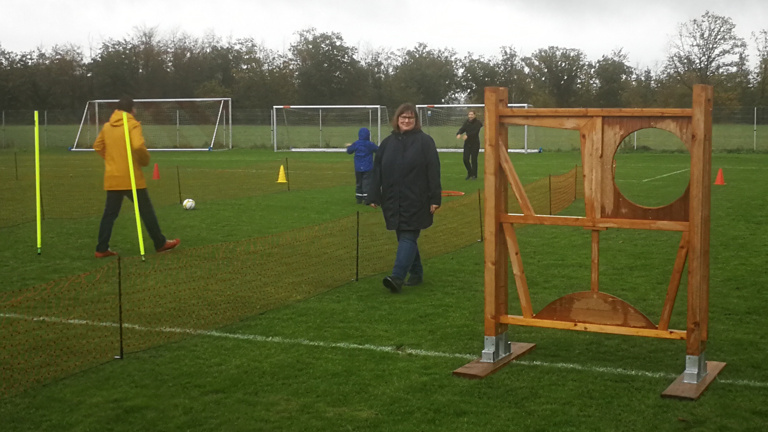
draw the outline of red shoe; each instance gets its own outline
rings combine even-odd
[[[161,248],[157,249],[157,253],[162,252],[170,250],[176,247],[180,244],[180,239],[175,239],[173,240],[167,240],[166,242]]]
[[[118,253],[110,250],[109,248],[107,251],[103,252],[96,251],[95,253],[95,257],[98,258],[104,258],[118,255]]]

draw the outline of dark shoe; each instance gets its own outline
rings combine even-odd
[[[477,180],[477,176],[473,176],[472,175],[471,180]]]
[[[383,279],[383,285],[387,288],[394,294],[400,293],[403,285],[403,281],[399,279],[395,278],[391,276],[388,276]]]
[[[415,286],[420,285],[423,281],[423,277],[421,276],[415,276],[411,275],[404,285],[407,286]]]
[[[180,242],[180,239],[175,239],[173,240],[167,240],[166,242],[161,248],[157,249],[157,253],[162,252],[170,250],[178,246]]]
[[[465,178],[465,180],[469,180],[473,177],[472,176],[468,174]]]
[[[95,253],[95,257],[98,258],[104,258],[118,255],[118,253],[110,250],[109,248],[107,251],[102,252],[96,251]]]

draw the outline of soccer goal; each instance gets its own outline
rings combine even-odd
[[[353,142],[358,139],[358,132],[361,127],[367,127],[371,133],[371,140],[380,144],[383,135],[389,132],[389,119],[386,107],[377,105],[331,105],[327,106],[273,106],[272,119],[272,140],[275,151],[345,151],[345,144]]]
[[[134,99],[134,106],[137,120],[141,122],[147,148],[156,151],[202,151],[232,149],[232,107],[231,98],[199,98],[197,99]],[[87,102],[74,144],[69,150],[92,150],[92,145],[104,123],[108,122],[117,105],[118,100],[93,100]]]
[[[435,141],[439,152],[458,152],[463,150],[463,141],[456,140],[456,133],[467,118],[467,112],[474,109],[478,119],[483,120],[484,110],[484,104],[439,104],[435,105],[416,105],[422,125],[422,129],[430,135]],[[509,137],[509,151],[526,153],[533,152],[538,152],[538,148],[535,144],[534,128],[527,126],[520,126],[510,125],[508,129]],[[533,108],[531,104],[508,104],[509,108]],[[483,128],[481,134],[481,142],[483,141]]]

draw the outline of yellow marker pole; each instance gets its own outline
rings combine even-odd
[[[35,133],[35,161],[36,183],[36,211],[37,233],[37,254],[41,255],[41,221],[42,213],[40,177],[40,166],[39,143],[39,120],[38,111],[34,111]]]
[[[128,124],[127,113],[123,112],[123,118],[125,138],[131,184],[134,207],[136,220],[137,230],[141,256],[143,262],[145,259],[145,255],[141,225],[139,209],[136,188],[134,169],[131,146],[129,129]]]

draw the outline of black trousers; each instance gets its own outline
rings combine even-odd
[[[372,179],[372,171],[361,172],[357,171],[355,172],[356,178],[356,200],[358,204],[362,204],[366,199],[368,194],[367,193],[370,188],[370,184]]]
[[[106,200],[104,212],[100,224],[98,236],[97,252],[106,252],[109,248],[109,243],[114,223],[119,214],[124,196],[133,202],[132,190],[108,190],[106,196]],[[166,238],[162,233],[149,196],[147,189],[137,189],[136,191],[140,215],[145,227],[153,242],[156,250],[162,247],[166,242]]]
[[[473,143],[466,141],[464,143],[463,160],[467,173],[468,177],[477,177],[478,167],[479,143]]]

